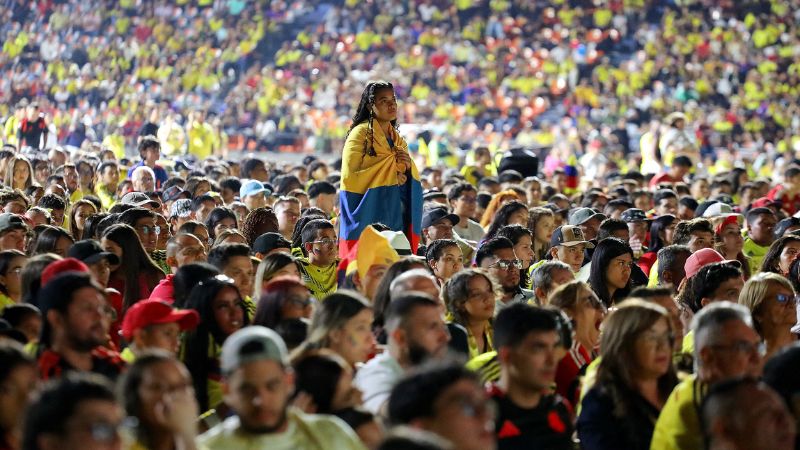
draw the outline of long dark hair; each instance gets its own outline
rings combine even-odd
[[[230,209],[226,207],[215,207],[209,214],[206,220],[206,224],[207,230],[211,239],[216,239],[215,227],[218,223],[227,218],[233,219],[235,224],[233,228],[238,228],[238,221],[234,212]]]
[[[197,262],[184,265],[178,269],[173,278],[174,301],[173,306],[183,309],[186,308],[187,300],[193,288],[200,282],[206,279],[216,276],[221,272],[214,266],[205,262]]]
[[[111,274],[111,279],[124,280],[123,305],[123,314],[131,306],[142,299],[143,295],[140,289],[139,282],[140,275],[146,276],[148,287],[152,290],[165,275],[150,257],[144,248],[135,230],[127,224],[116,224],[107,229],[102,236],[112,241],[122,248],[123,254],[120,259],[120,263],[116,270]]]
[[[83,232],[80,240],[94,239],[98,239],[99,237],[97,232],[98,226],[102,219],[106,218],[110,214],[106,212],[99,212],[94,214],[87,218],[85,223]]]
[[[650,237],[649,242],[650,244],[649,251],[656,253],[668,244],[660,238],[660,233],[670,226],[674,222],[677,220],[674,216],[668,215],[656,218],[652,223],[650,230]]]
[[[609,237],[599,242],[592,256],[589,283],[592,289],[604,305],[607,307],[611,306],[614,302],[625,298],[631,290],[631,278],[629,277],[626,287],[622,289],[617,289],[612,297],[608,288],[606,273],[610,265],[611,260],[621,255],[628,254],[633,258],[633,252],[629,244],[619,238]]]
[[[256,310],[253,321],[254,324],[273,329],[283,320],[282,314],[283,306],[288,299],[289,293],[292,289],[306,289],[303,283],[293,278],[285,277],[280,277],[268,283],[262,291],[259,287],[260,296],[257,303]]]
[[[521,225],[515,224],[507,225],[501,228],[496,235],[498,237],[504,237],[510,240],[515,246],[518,244],[522,237],[527,236],[531,238],[531,248],[533,251],[533,233],[527,228]],[[520,270],[520,281],[519,286],[524,289],[528,284],[530,271],[528,270],[535,261],[533,260],[529,262],[528,269]],[[517,259],[519,259],[519,255],[516,255]],[[533,258],[536,258],[535,253]]]
[[[42,229],[38,234],[32,248],[31,256],[46,253],[54,253],[55,248],[59,239],[64,238],[70,241],[73,245],[75,241],[71,234],[62,228],[50,225],[41,225]]]
[[[20,251],[15,249],[10,249],[8,250],[0,251],[0,274],[6,276],[9,269],[14,258],[19,257],[25,257],[26,255]],[[7,288],[4,284],[0,283],[0,292],[5,295],[9,295]]]
[[[792,234],[785,234],[785,235],[776,240],[772,243],[764,257],[760,270],[760,272],[771,272],[783,275],[780,270],[779,264],[780,262],[780,256],[785,246],[789,243],[796,242],[800,242],[800,236]]]
[[[326,350],[319,350],[307,353],[293,364],[296,377],[295,384],[295,396],[303,392],[309,395],[317,408],[315,414],[333,414],[332,404],[340,378],[345,374],[346,363],[341,357],[334,353]]]
[[[218,367],[219,361],[212,360],[209,356],[209,349],[210,339],[214,339],[215,343],[221,347],[227,337],[220,328],[215,318],[213,306],[214,300],[223,289],[231,287],[239,296],[243,317],[242,327],[249,325],[248,315],[241,295],[229,277],[216,276],[202,281],[193,288],[187,300],[187,308],[197,311],[201,319],[196,329],[184,335],[182,349],[183,360],[192,377],[195,392],[201,412],[217,405],[209,405],[207,381],[212,365]]]
[[[394,90],[392,83],[382,80],[374,80],[368,82],[362,94],[359,104],[356,109],[348,134],[358,125],[366,121],[368,122],[368,130],[365,137],[364,148],[363,154],[372,156],[376,156],[372,147],[373,139],[373,117],[372,108],[374,105],[376,92],[382,89],[390,89]],[[391,122],[392,127],[396,128],[397,124],[396,119]]]
[[[508,224],[508,220],[511,215],[520,210],[528,211],[528,207],[524,204],[515,200],[506,203],[496,212],[483,241],[487,241],[495,237],[500,230],[501,229]]]

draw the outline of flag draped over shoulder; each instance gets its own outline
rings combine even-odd
[[[383,223],[393,230],[405,233],[411,245],[412,252],[415,252],[420,241],[422,209],[422,189],[418,170],[412,160],[411,168],[405,172],[407,178],[403,186],[398,183],[396,152],[408,152],[407,144],[393,127],[388,137],[394,144],[394,150],[390,147],[387,137],[381,127],[373,127],[373,155],[369,155],[365,150],[365,140],[369,133],[368,123],[364,122],[353,128],[349,134],[344,146],[341,171],[339,233],[340,245],[339,252],[341,258],[350,257],[353,249],[365,227],[374,223]]]

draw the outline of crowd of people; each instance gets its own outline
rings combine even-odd
[[[0,96],[3,137],[0,168],[0,450],[99,449],[518,449],[788,449],[797,447],[800,348],[800,128],[797,105],[798,1],[489,1],[255,2],[244,0],[18,2],[3,9]],[[285,149],[317,150],[298,160],[248,149]]]

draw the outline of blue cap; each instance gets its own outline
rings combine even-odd
[[[261,193],[265,193],[265,195],[270,195],[271,191],[265,187],[262,183],[256,180],[250,180],[242,184],[239,194],[241,199],[247,196],[255,195]]]

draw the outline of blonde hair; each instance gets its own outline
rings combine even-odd
[[[792,292],[793,296],[796,293],[790,281],[783,276],[772,272],[760,272],[749,279],[745,284],[739,296],[738,303],[749,310],[753,319],[754,328],[760,335],[762,332],[761,325],[756,313],[760,308],[769,289],[770,283],[776,283],[781,286]]]

